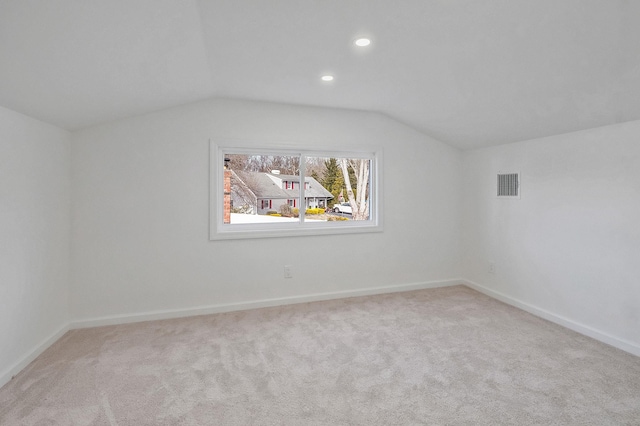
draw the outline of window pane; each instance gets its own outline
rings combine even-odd
[[[369,203],[369,198],[371,174],[371,160],[367,158],[320,157],[308,156],[305,162],[306,176],[305,181],[305,221],[321,221],[340,222],[357,220],[362,221],[370,220]]]
[[[277,224],[300,221],[294,211],[299,202],[300,195],[299,174],[300,156],[241,154],[225,153],[224,157],[225,163],[224,178],[223,223],[229,225],[252,223]]]

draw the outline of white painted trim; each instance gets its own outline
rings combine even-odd
[[[66,333],[70,330],[69,324],[65,324],[55,332],[39,344],[33,348],[16,363],[0,374],[0,387],[4,386],[7,383],[17,374],[25,368],[41,354],[58,340]]]
[[[91,327],[167,319],[245,310],[286,305],[345,298],[426,289],[460,285],[464,283],[459,279],[452,279],[408,284],[396,285],[332,292],[268,299],[264,299],[245,302],[231,303],[198,307],[185,309],[154,311],[143,313],[107,316],[98,318],[86,319],[73,321],[70,325],[71,329],[87,328]]]
[[[637,356],[640,356],[640,346],[634,343],[614,336],[605,332],[601,331],[538,307],[491,289],[469,280],[463,279],[462,282],[467,286],[488,296],[521,309],[534,315],[557,324],[574,331]]]

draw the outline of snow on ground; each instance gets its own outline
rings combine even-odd
[[[260,223],[272,223],[295,222],[299,222],[299,218],[277,217],[278,216],[259,215],[247,214],[231,213],[230,223],[233,224]]]

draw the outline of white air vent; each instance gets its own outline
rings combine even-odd
[[[497,197],[506,197],[519,198],[519,173],[499,173],[497,176]]]

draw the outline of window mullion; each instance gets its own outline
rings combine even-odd
[[[304,186],[306,170],[306,155],[300,153],[299,160],[299,177],[300,181],[299,190],[299,197],[298,195],[299,203],[299,218],[300,224],[304,224],[306,210]]]

